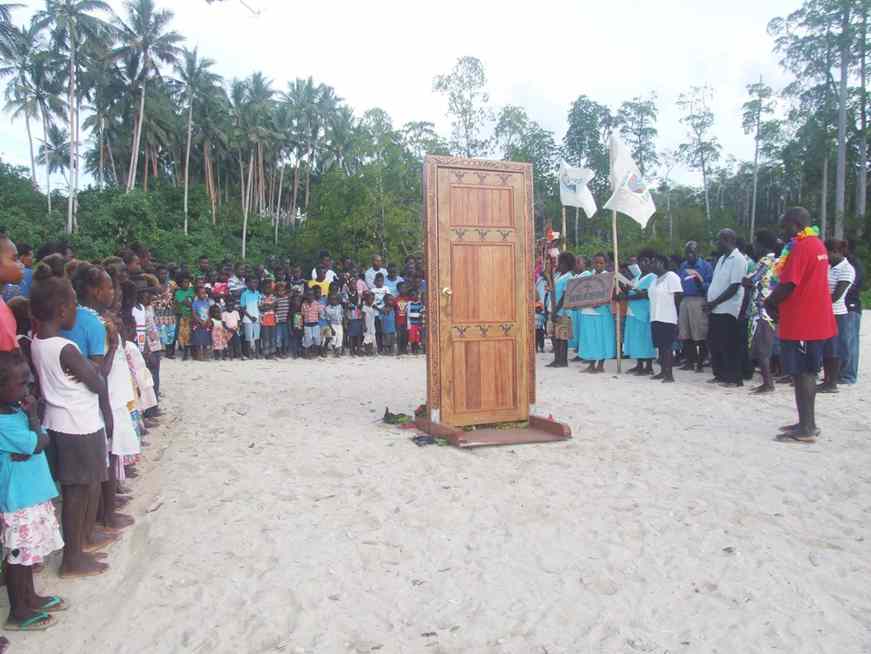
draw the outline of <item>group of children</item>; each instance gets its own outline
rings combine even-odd
[[[178,274],[172,294],[177,320],[174,347],[185,360],[275,358],[310,358],[349,353],[354,356],[417,354],[424,351],[424,328],[425,310],[419,286],[401,281],[391,293],[382,273],[375,274],[373,285],[370,289],[362,275],[336,274],[330,283],[322,269],[310,280],[297,279],[277,281],[269,274],[250,274],[244,277],[244,287],[237,284],[224,272],[216,276],[204,273],[195,280],[187,273]]]
[[[34,573],[40,571],[48,555],[63,548],[59,572],[62,579],[102,575],[108,568],[104,551],[135,521],[118,510],[131,500],[125,480],[136,476],[136,466],[148,429],[157,426],[160,340],[150,301],[152,284],[142,280],[134,281],[122,259],[113,257],[99,266],[53,254],[34,267],[29,296],[19,295],[0,305],[0,343],[7,343],[5,331],[14,329],[12,346],[0,348],[0,533],[4,554],[4,576],[11,608],[4,629],[18,631],[43,631],[57,624],[57,614],[69,608],[66,601],[58,595],[41,595],[35,591]],[[9,644],[0,638],[0,652]]]

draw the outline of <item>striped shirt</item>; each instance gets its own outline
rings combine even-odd
[[[843,315],[847,314],[847,309],[845,299],[850,287],[855,281],[855,270],[847,259],[843,259],[840,263],[834,266],[830,266],[828,274],[828,282],[830,295],[833,294],[839,282],[850,282],[842,295],[833,304],[833,313],[836,315]]]
[[[286,295],[282,297],[277,297],[274,305],[277,323],[280,324],[287,322],[290,308],[290,297]]]

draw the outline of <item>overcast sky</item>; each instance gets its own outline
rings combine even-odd
[[[582,93],[614,109],[624,100],[655,91],[660,111],[658,149],[675,148],[686,136],[675,101],[691,85],[709,84],[714,90],[715,132],[723,146],[723,154],[752,159],[752,140],[741,129],[741,105],[746,99],[746,85],[762,77],[778,92],[789,80],[780,69],[765,27],[770,19],[797,9],[801,0],[657,0],[541,0],[537,1],[445,0],[434,3],[404,0],[339,1],[335,0],[245,0],[260,13],[254,15],[237,0],[208,5],[204,0],[157,0],[157,5],[175,11],[174,28],[187,37],[187,47],[199,46],[201,53],[217,61],[216,70],[228,79],[263,71],[280,91],[294,78],[310,76],[329,85],[360,114],[376,106],[388,111],[397,127],[410,120],[431,120],[446,137],[449,131],[445,100],[432,92],[433,76],[449,71],[459,56],[477,56],[485,65],[493,109],[509,104],[524,106],[530,117],[563,139],[570,103]],[[0,123],[0,158],[28,166],[24,122],[9,123],[8,114]],[[15,11],[14,20],[22,22],[45,2],[18,0],[28,8]],[[696,174],[678,170],[677,178],[689,183],[701,183]],[[123,1],[111,0],[109,4],[122,13]]]

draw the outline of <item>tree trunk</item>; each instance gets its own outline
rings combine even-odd
[[[184,234],[188,236],[189,216],[189,189],[190,167],[190,159],[192,136],[192,112],[193,108],[192,93],[189,96],[189,108],[187,126],[187,136],[185,162],[184,193]]]
[[[31,184],[33,189],[38,191],[39,187],[37,180],[36,170],[36,166],[34,150],[32,134],[30,124],[29,110],[25,109],[25,119],[26,131],[29,145],[29,149],[31,168]]]
[[[119,180],[114,156],[111,143],[108,136],[106,136],[106,147],[108,154],[111,168],[116,187],[119,186]]]
[[[867,169],[868,151],[867,128],[866,65],[866,50],[868,9],[862,8],[861,37],[859,45],[860,61],[860,134],[859,168],[857,178],[856,213],[859,220],[859,229],[864,228],[867,203]]]
[[[242,245],[242,259],[245,260],[247,252],[247,229],[249,213],[250,199],[250,192],[253,186],[254,177],[253,177],[255,162],[255,152],[252,148],[249,163],[248,180],[246,192],[247,198],[245,208],[243,212]]]
[[[759,148],[760,133],[761,111],[757,114],[756,127],[755,146],[753,170],[752,193],[752,197],[750,211],[750,228],[749,237],[752,241],[755,237],[756,214],[758,187],[758,170]]]
[[[72,234],[73,228],[73,216],[75,200],[74,198],[75,192],[72,183],[75,160],[74,130],[76,105],[74,100],[76,95],[76,46],[74,38],[70,50],[68,99],[70,134],[70,155],[69,159],[70,179],[68,197],[68,211],[65,229],[66,234]]]
[[[51,214],[52,208],[51,181],[50,168],[50,164],[48,156],[48,123],[44,108],[41,109],[43,127],[43,131],[46,156],[46,160],[45,164],[46,170],[46,188],[48,208],[48,213]]]
[[[105,151],[104,149],[105,145],[104,130],[104,120],[101,115],[98,119],[99,137],[99,155],[98,178],[98,187],[101,192],[104,188]]]
[[[127,194],[134,188],[138,164],[139,152],[141,144],[141,138],[144,120],[146,90],[147,78],[148,59],[146,58],[143,65],[143,78],[141,92],[138,120],[136,124],[136,131],[134,137],[134,141],[133,150],[131,154],[130,172],[128,175],[128,181]]]
[[[143,179],[143,191],[147,193],[148,189],[148,151],[147,146],[144,152]]]
[[[292,225],[295,225],[297,212],[297,200],[299,185],[299,168],[302,163],[298,161],[294,171],[293,187],[290,206],[290,221]]]
[[[274,242],[276,246],[278,242],[279,227],[281,208],[281,200],[283,189],[283,181],[285,169],[283,165],[281,168],[279,181],[277,203],[276,201],[274,214],[275,230]]]
[[[75,137],[74,141],[75,145],[75,162],[74,175],[72,176],[74,189],[73,216],[72,215],[73,231],[77,230],[78,226],[78,197],[80,165],[79,147],[80,145],[80,126],[81,102],[77,92],[75,102],[76,106],[75,117]]]
[[[823,239],[827,238],[827,212],[828,204],[827,200],[828,186],[829,160],[828,144],[826,144],[826,152],[824,157],[822,173],[821,190],[820,224],[821,230],[821,235]]]
[[[703,178],[703,182],[705,205],[707,227],[710,229],[711,223],[711,217],[709,192],[706,161],[702,158],[701,165]]]
[[[846,162],[847,96],[848,68],[850,52],[849,34],[850,30],[850,9],[844,8],[841,15],[840,76],[840,80],[838,104],[838,140],[836,173],[834,238],[843,240],[844,232],[846,189]]]

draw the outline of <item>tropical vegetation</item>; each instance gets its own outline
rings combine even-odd
[[[621,236],[629,250],[648,244],[673,250],[690,238],[708,242],[719,227],[732,226],[748,239],[758,226],[773,225],[786,206],[800,203],[813,208],[826,235],[860,237],[866,233],[868,158],[867,25],[871,0],[805,0],[791,15],[773,18],[768,26],[774,53],[794,80],[783,89],[773,89],[761,79],[748,85],[741,123],[753,145],[754,159],[742,162],[724,152],[716,133],[718,125],[735,117],[714,115],[711,86],[689,88],[678,100],[686,139],[667,150],[658,143],[659,98],[646,92],[613,107],[581,94],[567,108],[567,130],[561,137],[543,127],[521,106],[491,106],[484,62],[463,56],[450,71],[433,79],[433,91],[446,99],[451,130],[444,136],[429,121],[395,125],[384,109],[354,110],[332,86],[309,77],[292,80],[284,86],[256,71],[244,79],[224,79],[208,54],[185,46],[184,36],[174,29],[172,12],[150,0],[127,0],[117,16],[103,0],[48,0],[27,24],[15,24],[15,4],[0,3],[0,70],[7,116],[23,126],[28,143],[29,168],[0,165],[0,225],[33,241],[65,234],[84,252],[95,256],[114,252],[122,240],[139,239],[151,243],[162,257],[233,256],[257,259],[272,255],[312,258],[321,247],[361,258],[377,251],[395,257],[420,251],[421,169],[426,153],[501,158],[534,163],[536,231],[561,225],[557,170],[560,160],[596,171],[592,189],[600,207],[609,195],[607,134],[619,130],[654,190],[658,211],[645,230],[621,217]],[[586,220],[569,208],[567,238],[580,252],[608,248],[609,217]],[[699,172],[703,184],[697,187],[675,183],[673,174],[680,164]]]

